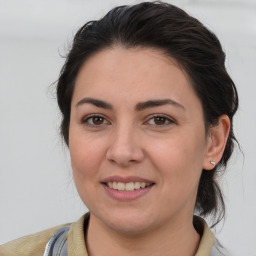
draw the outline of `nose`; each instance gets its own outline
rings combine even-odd
[[[138,130],[136,133],[136,129],[126,127],[120,128],[122,127],[118,127],[113,133],[111,137],[109,146],[106,154],[106,158],[110,161],[118,165],[123,167],[127,167],[140,162],[144,159],[144,152],[142,147],[140,144],[141,141],[139,137]]]

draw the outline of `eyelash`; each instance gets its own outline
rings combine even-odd
[[[164,120],[164,124],[148,124],[152,126],[163,127],[167,126],[173,123],[175,123],[175,121],[169,117],[168,117],[164,115],[156,114],[154,115],[149,117],[145,123],[149,123],[150,120],[154,120],[154,122],[156,118],[160,118]]]
[[[168,126],[169,125],[176,122],[174,120],[164,115],[156,114],[154,115],[149,117],[146,122],[143,123],[151,126],[162,127]],[[105,117],[101,115],[94,114],[92,115],[86,116],[82,121],[82,123],[90,127],[101,127],[105,125],[109,125],[110,123]],[[156,118],[160,118],[163,119],[164,123],[165,124],[149,124],[150,120],[156,120]],[[100,118],[101,119],[103,123],[101,124],[90,124],[89,121],[90,120],[94,121],[92,120],[96,118]]]
[[[100,126],[106,125],[106,123],[104,125],[104,121],[105,122],[107,122],[108,125],[109,123],[105,117],[101,115],[94,114],[92,115],[86,116],[82,121],[82,123],[90,127],[102,127]],[[92,120],[95,118],[99,118],[103,120],[103,123],[103,124],[90,124],[89,121],[90,120],[94,121]]]

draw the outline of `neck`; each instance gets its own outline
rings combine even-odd
[[[186,222],[186,221],[176,221],[169,224],[166,223],[164,226],[157,229],[137,234],[129,234],[118,232],[107,227],[98,220],[95,216],[91,215],[87,232],[86,243],[89,256],[96,256],[101,255],[108,256],[117,255],[128,256],[132,255],[141,256],[147,255],[148,256],[160,256],[164,255],[177,256],[190,256],[195,255],[201,238],[194,228],[192,218]]]

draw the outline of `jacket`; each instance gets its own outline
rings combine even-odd
[[[54,256],[59,254],[55,253],[60,249],[63,253],[59,256],[88,256],[84,239],[84,227],[87,228],[89,217],[89,213],[87,213],[76,222],[59,226],[14,240],[0,246],[0,256]],[[227,256],[219,244],[214,235],[202,218],[195,216],[196,222],[196,230],[201,233],[201,239],[198,250],[195,256]]]

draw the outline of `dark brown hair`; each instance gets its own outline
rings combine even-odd
[[[113,9],[105,15],[102,19],[88,22],[76,33],[71,49],[68,54],[57,84],[57,94],[58,104],[62,114],[61,132],[67,145],[69,140],[69,128],[71,101],[77,75],[81,66],[85,62],[88,57],[101,50],[115,45],[119,45],[126,48],[147,47],[156,48],[162,50],[168,56],[174,57],[188,74],[195,92],[201,101],[203,109],[206,131],[210,126],[217,125],[219,116],[226,114],[230,118],[231,124],[231,128],[224,153],[220,161],[212,171],[202,170],[195,208],[198,213],[203,216],[213,214],[216,223],[223,218],[225,211],[225,207],[221,191],[216,179],[219,170],[224,170],[231,155],[233,150],[235,138],[233,131],[233,117],[238,107],[238,95],[234,84],[227,72],[225,66],[225,56],[220,43],[216,36],[197,20],[179,8],[170,4],[159,2],[144,2],[139,4],[128,6],[120,6]]]

